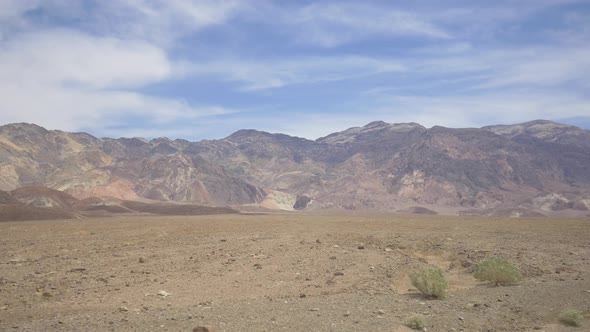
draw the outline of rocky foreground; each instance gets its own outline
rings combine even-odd
[[[193,216],[189,217],[127,217],[70,221],[14,222],[0,223],[0,331],[189,331],[198,326],[212,326],[217,331],[412,331],[404,325],[414,316],[422,317],[427,331],[587,331],[590,324],[590,224],[585,219],[505,219],[462,217],[401,217],[387,214],[294,214]],[[485,256],[505,256],[516,265],[524,278],[518,285],[496,287],[476,280],[471,271]],[[449,294],[445,300],[425,299],[411,284],[407,274],[427,264],[440,267],[449,280]],[[558,321],[559,313],[568,308],[582,312],[582,327],[567,327]]]

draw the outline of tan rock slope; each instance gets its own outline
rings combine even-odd
[[[462,129],[435,127],[428,129],[416,123],[393,124],[377,121],[362,127],[351,128],[313,141],[300,138],[251,130],[241,130],[224,139],[193,142],[160,138],[148,141],[140,138],[96,138],[88,134],[50,131],[32,124],[11,124],[0,127],[0,190],[11,191],[24,186],[41,186],[63,191],[79,199],[107,196],[123,200],[152,200],[166,202],[185,202],[204,205],[260,206],[277,209],[354,209],[401,210],[420,205],[440,213],[478,212],[490,214],[490,210],[522,209],[551,214],[556,212],[588,214],[590,205],[590,131],[567,125],[541,120],[521,124]]]

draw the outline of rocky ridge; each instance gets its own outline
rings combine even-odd
[[[107,196],[122,200],[147,200],[221,206],[254,206],[285,210],[302,209],[353,209],[398,210],[420,205],[438,212],[481,211],[504,209],[529,209],[548,212],[563,211],[586,213],[590,208],[590,174],[586,171],[590,166],[590,131],[571,126],[543,120],[520,124],[458,129],[437,126],[428,129],[416,123],[392,124],[378,121],[332,134],[314,141],[301,138],[250,130],[241,130],[223,139],[193,142],[163,138],[148,140],[137,138],[97,138],[85,133],[71,133],[47,130],[32,124],[11,124],[0,127],[0,190],[11,191],[24,186],[41,186],[63,191],[79,199]]]

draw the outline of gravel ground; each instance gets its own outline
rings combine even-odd
[[[379,214],[286,213],[181,217],[134,216],[97,219],[0,223],[0,331],[190,331],[200,325],[212,326],[218,331],[411,331],[404,323],[416,314],[423,318],[427,331],[590,331],[590,219],[505,219],[435,216],[419,217]],[[476,280],[470,272],[478,261],[490,255],[501,255],[513,261],[523,273],[524,280],[515,286],[494,287]],[[442,267],[449,280],[449,296],[442,301],[423,298],[412,286],[407,273],[426,264]],[[559,323],[558,314],[569,307],[584,314],[581,327],[567,327]]]

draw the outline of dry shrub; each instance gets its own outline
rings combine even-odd
[[[474,275],[477,280],[488,281],[497,286],[500,285],[508,285],[517,283],[522,279],[522,275],[514,265],[503,257],[490,257],[485,259],[477,265],[476,271]]]
[[[426,296],[429,297],[441,299],[446,296],[446,291],[448,287],[448,283],[441,269],[436,267],[428,267],[417,270],[410,274],[410,278],[413,286]]]

